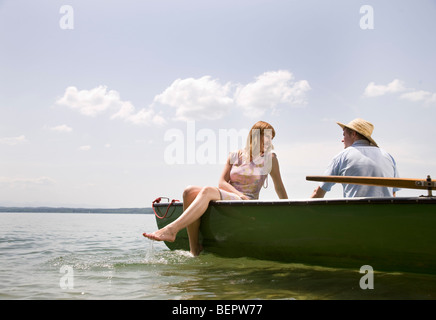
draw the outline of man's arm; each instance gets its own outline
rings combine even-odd
[[[311,196],[311,198],[323,198],[325,196],[326,192],[327,191],[323,190],[319,185],[313,192]]]

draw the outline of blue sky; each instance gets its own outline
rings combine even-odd
[[[274,143],[289,197],[295,199],[307,198],[317,184],[305,180],[305,176],[322,174],[330,159],[342,149],[342,132],[336,121],[346,123],[359,116],[375,124],[373,138],[396,159],[400,175],[409,178],[425,178],[428,173],[436,176],[436,153],[433,140],[436,111],[436,18],[436,0],[408,1],[389,0],[379,1],[277,1],[271,0],[169,1],[57,1],[3,0],[0,6],[0,205],[119,207],[146,207],[159,195],[179,199],[186,185],[216,185],[223,166],[221,154],[231,150],[221,139],[223,133],[236,132],[241,135],[258,120],[268,121],[275,127],[277,134]],[[176,145],[183,154],[179,163],[173,163],[167,153]],[[271,182],[269,188],[261,192],[261,199],[277,199]],[[338,184],[326,197],[342,197],[342,188]],[[399,196],[420,195],[421,191],[401,190]],[[370,6],[374,15],[361,11],[362,6]],[[64,4],[70,6],[68,11],[59,11]],[[200,158],[206,148],[209,154]]]

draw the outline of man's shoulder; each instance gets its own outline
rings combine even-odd
[[[333,161],[340,162],[355,158],[361,156],[361,152],[358,147],[352,146],[350,146],[348,147],[336,154],[336,155],[333,159]]]
[[[336,158],[340,158],[356,152],[357,151],[355,147],[349,146],[351,147],[348,147],[344,149],[338,153],[337,154],[335,157]]]

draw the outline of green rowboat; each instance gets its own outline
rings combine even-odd
[[[201,219],[200,233],[204,251],[227,257],[244,257],[340,268],[358,268],[369,264],[374,270],[436,274],[436,197],[428,197],[394,198],[315,199],[299,200],[256,201],[212,201]],[[154,203],[158,228],[162,228],[176,219],[183,212],[183,204],[179,202],[170,203]],[[186,229],[178,233],[175,243],[166,242],[167,247],[172,250],[190,250]]]

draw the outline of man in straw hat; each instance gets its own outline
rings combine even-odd
[[[398,174],[394,158],[388,153],[379,147],[371,136],[373,132],[374,126],[370,122],[357,118],[346,125],[338,122],[337,123],[343,130],[343,136],[344,150],[334,157],[324,173],[324,175],[343,176],[361,176],[384,177],[398,177]],[[350,184],[343,184],[343,191],[344,197],[393,197],[398,189],[384,187]],[[314,191],[311,198],[323,198],[335,183],[322,182]]]

